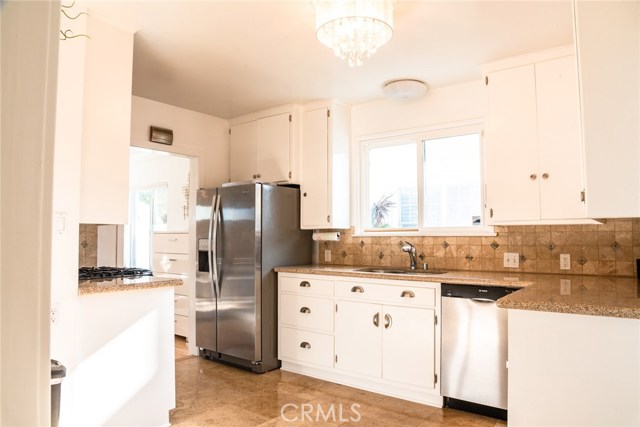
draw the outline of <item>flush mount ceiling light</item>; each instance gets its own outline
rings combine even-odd
[[[392,38],[393,24],[393,6],[394,0],[315,0],[314,4],[316,11],[316,30],[318,40],[324,45],[332,49],[337,57],[348,60],[349,66],[359,66],[381,46],[388,42]]]
[[[428,87],[423,81],[412,79],[402,79],[387,82],[384,84],[383,89],[384,95],[389,98],[401,100],[405,100],[418,98],[424,95],[428,91]]]

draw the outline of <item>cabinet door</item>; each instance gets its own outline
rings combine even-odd
[[[381,377],[382,355],[381,349],[382,341],[382,306],[375,304],[344,301],[337,301],[335,340],[337,360],[336,367],[350,372],[377,377]]]
[[[257,169],[256,149],[257,139],[257,123],[253,121],[233,126],[231,127],[230,142],[230,179],[232,182],[245,181],[253,179]]]
[[[301,198],[301,229],[307,229],[326,228],[329,224],[328,217],[330,210],[328,205],[329,201],[329,190],[330,184],[328,174],[328,108],[322,108],[317,110],[308,111],[303,114],[302,125],[302,132],[300,152]]]
[[[269,182],[275,182],[288,181],[290,178],[290,143],[291,113],[286,113],[257,120],[257,178],[262,181]]]
[[[384,306],[383,316],[380,321],[384,329],[383,335],[382,370],[382,375],[384,379],[422,387],[434,388],[435,384],[435,310],[427,309],[403,307]]]
[[[485,143],[485,180],[487,188],[487,205],[493,212],[493,217],[488,218],[488,222],[516,220],[539,220],[539,189],[536,112],[536,93],[534,69],[533,64],[509,69],[488,73],[487,94],[488,98],[487,111],[488,122]]]
[[[581,200],[582,182],[582,159],[580,133],[580,122],[577,74],[575,56],[568,56],[535,64],[539,153],[540,205],[540,214],[542,219],[562,219],[581,218],[585,216],[584,204]]]
[[[87,22],[87,34],[91,34],[91,38],[87,43],[86,62],[84,86],[84,113],[83,122],[80,211],[79,219],[81,223],[114,224],[128,224],[129,184],[129,154],[131,135],[131,101],[133,46],[133,34],[102,21],[94,16],[89,16]]]

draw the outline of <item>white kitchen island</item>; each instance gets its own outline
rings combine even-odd
[[[76,370],[67,374],[75,376],[74,411],[73,420],[78,425],[93,426],[97,425],[169,426],[169,411],[175,407],[173,287],[181,285],[181,281],[154,277],[145,277],[136,279],[117,279],[106,281],[81,281],[79,288],[80,297],[78,306],[79,332],[78,365]]]

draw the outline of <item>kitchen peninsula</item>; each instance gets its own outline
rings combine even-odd
[[[77,411],[76,417],[77,425],[169,425],[169,410],[175,407],[175,386],[173,345],[174,299],[173,287],[182,285],[182,280],[155,276],[147,277],[83,280],[79,282],[78,318],[82,320],[78,326],[80,341],[77,370],[68,374],[76,376],[76,389],[74,406]]]

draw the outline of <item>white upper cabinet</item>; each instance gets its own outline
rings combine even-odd
[[[297,182],[297,155],[298,133],[296,107],[288,106],[251,114],[231,120],[230,139],[230,178],[231,182],[256,180],[263,182]]]
[[[90,37],[86,42],[83,119],[83,141],[82,145],[80,223],[115,224],[126,224],[128,220],[129,178],[129,159],[132,83],[133,33],[112,25],[97,18],[90,13],[87,17],[87,33]],[[73,38],[64,43],[74,43]]]
[[[301,229],[342,229],[349,228],[349,159],[350,111],[348,107],[336,102],[327,101],[306,105],[302,114],[302,124],[300,148],[301,219]]]
[[[581,219],[585,218],[585,209],[582,200],[582,159],[577,79],[575,57],[568,48],[542,54],[537,62],[521,65],[501,63],[509,67],[487,72],[487,121],[485,145],[486,165],[487,206],[491,223],[518,221]]]
[[[640,217],[640,82],[640,1],[575,1],[575,37],[577,50],[582,113],[582,129],[584,148],[585,179],[587,186],[586,202],[588,215],[592,218]]]

